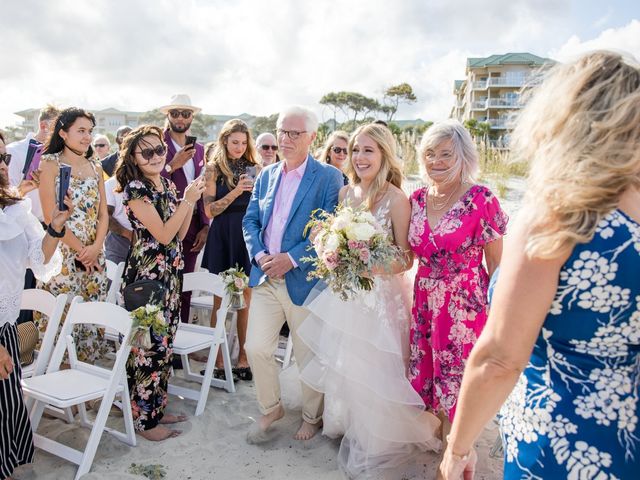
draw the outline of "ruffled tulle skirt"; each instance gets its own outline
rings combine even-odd
[[[305,304],[311,313],[298,330],[300,336],[315,355],[304,364],[300,378],[311,387],[325,394],[324,424],[323,433],[334,438],[343,435],[338,458],[339,467],[348,478],[376,478],[381,474],[406,465],[422,451],[440,449],[440,442],[434,435],[439,423],[436,417],[425,411],[424,402],[405,377],[409,346],[410,298],[412,290],[408,279],[402,275],[387,275],[376,278],[373,289],[350,301],[343,301],[328,289],[312,292]]]

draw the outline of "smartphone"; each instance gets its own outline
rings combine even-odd
[[[43,151],[44,145],[32,139],[29,144],[22,173],[23,173],[23,179],[28,180],[32,180],[31,172],[38,170],[41,156]]]
[[[191,136],[187,135],[186,137],[185,144],[185,149],[189,146],[195,146],[195,145],[197,138],[196,136]]]
[[[248,166],[245,171],[245,175],[253,180],[255,180],[257,173],[257,167],[255,166]]]
[[[67,206],[63,203],[70,183],[71,171],[71,167],[66,165],[60,165],[59,173],[58,196],[58,208],[60,211],[64,211],[68,210]]]

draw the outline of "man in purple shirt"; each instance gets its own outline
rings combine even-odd
[[[274,358],[280,329],[286,321],[292,334],[294,355],[301,366],[312,353],[297,335],[297,330],[309,313],[303,303],[317,281],[306,280],[311,264],[300,259],[313,254],[308,236],[304,235],[305,226],[315,209],[333,211],[337,204],[339,191],[343,184],[342,175],[335,167],[315,160],[308,152],[316,136],[318,121],[314,113],[305,107],[291,107],[280,113],[277,123],[277,138],[282,161],[265,167],[256,180],[251,199],[243,221],[243,234],[252,262],[249,286],[253,289],[245,347],[254,377],[257,398],[262,415],[250,431],[247,439],[251,444],[261,440],[270,425],[284,416],[280,395],[278,368]],[[320,428],[323,408],[323,395],[302,383],[302,424],[294,438],[304,441],[312,438]]]

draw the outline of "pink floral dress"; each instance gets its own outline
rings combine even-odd
[[[505,234],[508,217],[501,209],[497,199],[488,188],[474,184],[441,218],[432,231],[428,222],[426,208],[427,188],[418,189],[411,197],[412,212],[409,233],[409,242],[418,259],[418,268],[414,285],[414,297],[410,336],[411,347],[408,378],[429,409],[435,412],[443,410],[452,421],[466,360],[486,322],[487,316],[487,302],[488,274],[482,263],[484,246]]]

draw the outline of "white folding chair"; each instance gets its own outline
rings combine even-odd
[[[290,334],[288,335],[286,343],[284,347],[279,347],[276,353],[276,360],[282,363],[282,370],[286,369],[290,364],[292,360],[292,347],[293,349],[292,335]]]
[[[38,434],[34,433],[34,442],[35,446],[78,465],[76,480],[90,470],[103,431],[107,431],[120,440],[132,446],[136,444],[132,413],[130,408],[123,409],[124,425],[125,433],[105,426],[115,396],[119,395],[125,405],[129,405],[129,394],[125,366],[130,350],[128,343],[132,323],[129,313],[121,307],[105,302],[82,303],[81,297],[75,297],[70,307],[59,338],[45,374],[23,379],[22,384],[25,394],[34,399],[36,403],[31,411],[32,429],[36,432],[45,406],[52,405],[62,409],[77,405],[80,413],[80,425],[92,429],[84,451],[80,451]],[[99,325],[112,328],[123,335],[123,341],[116,355],[115,364],[111,370],[78,361],[74,341],[72,335],[73,327],[79,324]],[[94,423],[88,419],[84,403],[96,399],[102,399]],[[64,370],[59,370],[66,350],[71,368]]]
[[[30,310],[41,314],[47,317],[47,327],[41,343],[40,350],[34,351],[34,361],[30,364],[22,367],[22,377],[25,378],[35,375],[40,375],[45,371],[52,353],[55,339],[64,311],[67,299],[67,294],[61,294],[56,297],[51,293],[41,289],[27,289],[23,291],[21,302],[20,310]]]
[[[126,264],[123,262],[116,264],[112,261],[106,259],[106,268],[107,278],[111,281],[106,299],[108,303],[118,304],[118,295],[122,282],[122,275]],[[106,328],[104,335],[105,339],[114,342],[117,348],[119,344],[119,335],[112,329]]]
[[[173,348],[174,354],[181,356],[185,379],[201,383],[200,390],[194,390],[170,384],[167,392],[197,401],[195,416],[202,414],[206,405],[210,386],[225,388],[230,394],[235,392],[230,355],[227,340],[225,322],[228,309],[228,297],[224,289],[223,283],[219,276],[206,272],[192,272],[184,275],[183,282],[183,291],[201,290],[223,298],[222,303],[217,313],[217,322],[215,328],[183,323],[179,324],[174,340]],[[189,362],[188,354],[209,348],[207,364],[204,375],[192,371]],[[221,346],[226,380],[213,378],[213,372],[218,350]]]
[[[106,259],[106,273],[107,277],[111,282],[109,289],[107,294],[106,301],[110,303],[118,304],[118,293],[120,289],[122,282],[122,276],[125,267],[125,263],[121,262],[117,264],[114,262]]]

